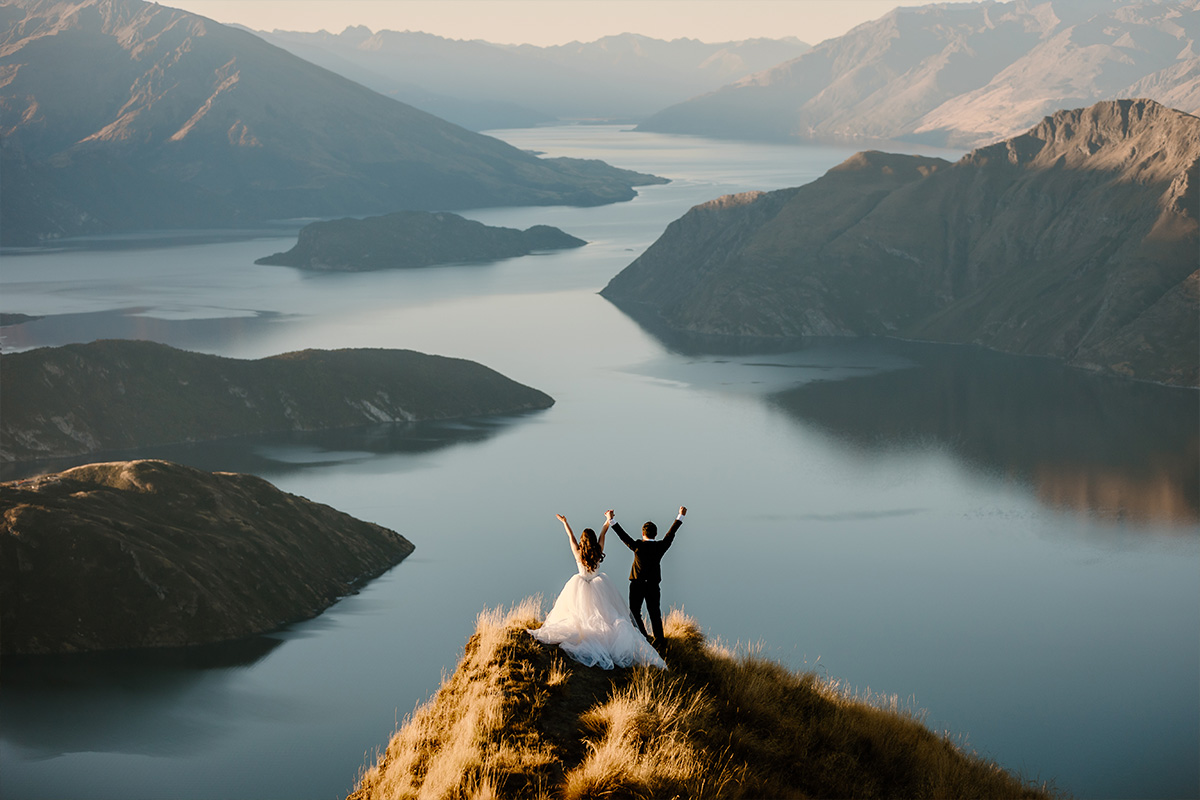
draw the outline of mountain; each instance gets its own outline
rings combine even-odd
[[[794,672],[755,653],[736,653],[717,642],[706,641],[696,621],[675,610],[665,620],[667,670],[640,667],[607,671],[573,662],[558,648],[538,644],[527,631],[543,624],[537,601],[528,600],[507,611],[482,611],[457,666],[432,698],[413,712],[361,777],[349,800],[403,797],[586,798],[837,798],[900,797],[1044,798],[1058,795],[1045,785],[1036,785],[957,745],[949,734],[930,731],[915,714],[892,703],[866,701],[827,676]]]
[[[292,266],[306,269],[352,271],[392,268],[410,268],[454,263],[487,262],[543,251],[581,247],[587,243],[552,226],[539,225],[523,230],[491,226],[447,212],[404,211],[382,216],[362,219],[349,218],[311,223],[300,230],[297,243],[291,250],[258,259],[257,264]]]
[[[1200,0],[1015,0],[1011,2],[954,3],[895,9],[883,17],[823,43],[797,58],[712,92],[664,109],[640,124],[639,129],[740,139],[900,139],[961,148],[975,147],[1019,134],[1053,111],[1124,97],[1145,97],[1191,113],[1200,109]]]
[[[765,337],[869,335],[978,344],[1007,352],[1058,357],[1074,365],[1118,375],[1184,386],[1200,384],[1200,277],[1198,253],[1200,119],[1146,100],[1121,100],[1054,114],[1021,136],[975,150],[954,164],[938,159],[871,152],[859,153],[809,185],[774,192],[729,196],[691,209],[601,292],[612,302],[651,325],[691,333]]]
[[[561,159],[540,159],[492,138],[479,135],[384,96],[270,45],[255,36],[179,10],[137,0],[11,0],[0,7],[0,160],[5,187],[0,199],[0,233],[3,244],[28,244],[56,236],[152,228],[235,226],[271,219],[388,212],[402,208],[435,210],[503,205],[594,205],[633,198],[633,186],[662,179]]]
[[[795,57],[810,48],[794,37],[710,43],[689,39],[666,41],[629,33],[551,47],[455,40],[419,32],[378,31],[357,25],[337,34],[282,31],[257,32],[267,41],[387,95],[476,130],[511,127],[527,127],[555,119],[636,119]]]
[[[407,557],[415,547],[400,534],[281,490],[252,475],[209,473],[160,460],[93,464],[17,482],[0,483],[0,651],[4,653],[50,653],[194,645],[243,638],[315,616],[338,599]]]
[[[474,362],[401,350],[369,349],[299,351],[257,360],[242,360],[189,352],[152,342],[107,340],[0,355],[4,379],[0,386],[0,461],[24,461],[187,441],[203,441],[270,431],[346,428],[386,422],[460,418],[548,408],[554,399]]]

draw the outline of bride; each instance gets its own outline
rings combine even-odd
[[[628,607],[607,575],[596,570],[604,555],[604,540],[615,512],[605,511],[605,521],[598,539],[592,529],[585,527],[578,541],[566,519],[562,514],[555,515],[565,528],[579,572],[568,580],[541,627],[529,631],[534,638],[545,644],[557,644],[575,660],[585,665],[610,669],[615,666],[626,667],[636,663],[666,668],[664,661],[634,625]]]

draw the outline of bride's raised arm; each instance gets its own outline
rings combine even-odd
[[[602,527],[598,538],[598,542],[601,553],[604,553],[605,541],[605,537],[615,515],[615,511],[611,509],[605,512],[605,521]]]
[[[556,514],[556,518],[562,523],[568,535],[572,552],[576,559],[579,560],[579,544],[565,516],[561,514]]]

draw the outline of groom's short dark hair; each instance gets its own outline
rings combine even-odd
[[[657,534],[657,527],[653,522],[649,521],[644,524],[642,529],[643,535],[650,539],[654,539]]]

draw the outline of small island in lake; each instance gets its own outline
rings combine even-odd
[[[397,533],[279,489],[259,477],[230,473],[211,473],[162,461],[130,461],[87,465],[30,479],[0,484],[0,652],[32,654],[207,644],[264,633],[313,616],[410,555],[414,545]]]
[[[551,226],[539,225],[523,230],[491,226],[447,212],[401,211],[390,214],[362,219],[348,218],[310,223],[300,230],[297,243],[291,250],[258,259],[255,264],[289,266],[313,270],[360,271],[394,268],[414,268],[457,263],[488,262],[537,252],[582,247],[588,243]]]
[[[149,341],[103,340],[0,355],[4,380],[0,384],[0,461],[18,462],[180,442],[206,441],[257,433],[351,428],[376,423],[450,419],[548,409],[555,401],[542,392],[516,382],[476,362],[395,349],[306,350],[255,360],[234,359],[185,351]]]

